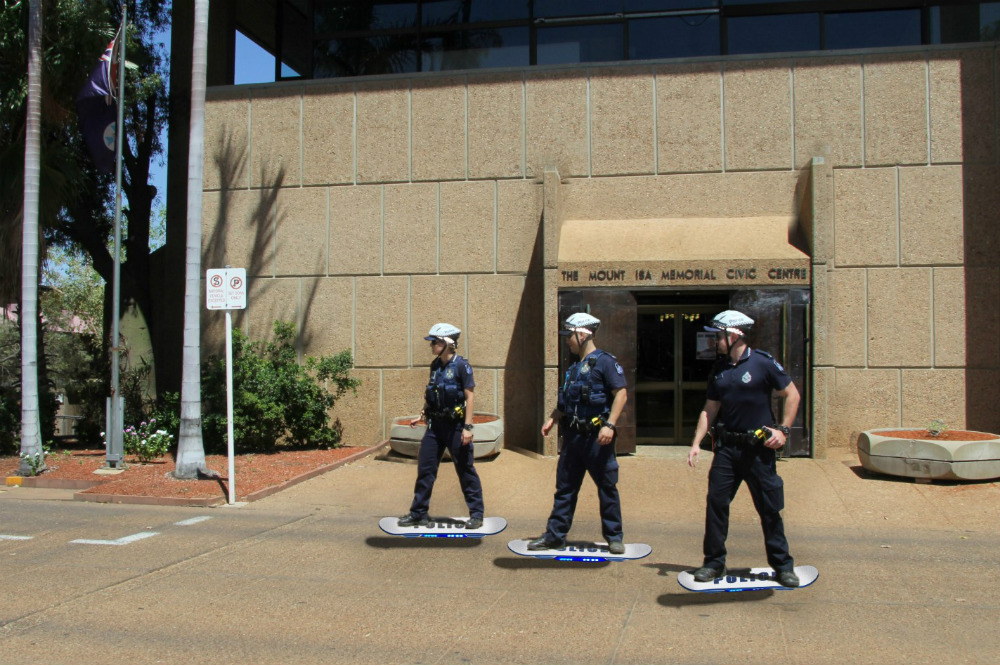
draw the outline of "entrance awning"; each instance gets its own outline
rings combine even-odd
[[[562,224],[558,255],[558,280],[561,287],[644,286],[682,286],[721,287],[753,285],[810,285],[810,257],[789,242],[789,230],[794,224],[794,218],[786,216],[739,218],[676,218],[629,220],[567,220]]]

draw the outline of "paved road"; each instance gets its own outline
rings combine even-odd
[[[71,493],[18,488],[0,492],[0,663],[287,663],[291,662],[432,663],[996,663],[1000,658],[997,570],[1000,557],[1000,486],[996,484],[918,484],[859,476],[849,454],[822,461],[796,459],[779,463],[787,488],[786,526],[797,562],[818,566],[821,579],[805,590],[709,595],[686,592],[676,584],[676,571],[699,565],[707,459],[694,471],[679,457],[622,459],[622,488],[627,540],[650,543],[654,554],[635,563],[558,563],[514,556],[505,542],[541,533],[551,502],[556,462],[508,452],[480,465],[489,515],[504,515],[511,525],[502,534],[481,540],[408,540],[380,533],[377,518],[406,512],[416,470],[415,466],[367,458],[248,506],[216,509],[101,505],[69,501]],[[731,567],[763,565],[762,536],[745,489],[734,504],[729,546]],[[431,512],[461,516],[464,509],[454,472],[443,465]],[[572,538],[600,538],[595,489],[586,481]]]

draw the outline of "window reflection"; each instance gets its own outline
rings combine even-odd
[[[719,33],[719,17],[714,14],[698,14],[683,16],[629,20],[628,27],[629,48],[628,59],[652,59],[716,55],[720,54]]]
[[[1000,2],[934,7],[930,8],[930,42],[934,44],[986,41],[995,41],[1000,39]]]
[[[623,12],[623,0],[534,0],[534,17],[557,17],[614,14]]]
[[[826,49],[851,49],[893,46],[916,45],[921,43],[921,22],[919,9],[902,10],[830,13],[826,15],[825,30]]]
[[[525,28],[510,28],[456,31],[429,36],[424,39],[421,66],[422,71],[440,71],[462,69],[528,66],[529,62],[529,29]]]
[[[540,28],[537,32],[537,65],[549,64],[584,62],[616,61],[624,59],[623,34],[623,26],[620,22],[612,24],[596,24]]]
[[[821,49],[820,40],[820,16],[815,13],[791,14],[739,17],[727,19],[728,53],[738,54],[817,50]]]
[[[434,0],[422,3],[422,24],[432,26],[437,25],[524,19],[530,18],[530,8],[527,0],[439,0]]]
[[[414,38],[410,35],[382,35],[365,38],[350,38],[325,42],[317,42],[314,51],[314,61],[313,74],[314,78],[372,75],[394,73],[407,73],[417,71],[416,51],[413,47]]]

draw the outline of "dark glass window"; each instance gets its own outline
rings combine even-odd
[[[529,44],[530,36],[528,27],[455,31],[424,37],[421,59],[421,71],[439,71],[465,69],[510,67],[521,67],[529,65]]]
[[[784,3],[809,2],[813,2],[813,0],[735,0],[722,0],[722,4],[725,6],[744,5],[760,5]]]
[[[417,21],[417,2],[381,2],[374,0],[362,0],[330,2],[319,0],[316,4],[314,23],[317,34],[340,32],[388,29],[416,26]]]
[[[902,10],[828,13],[825,18],[825,48],[830,49],[854,49],[876,47],[915,45],[921,44],[921,18],[919,9]]]
[[[719,17],[715,14],[702,14],[671,17],[637,19],[628,21],[629,59],[652,59],[718,55],[720,51]]]
[[[623,38],[623,23],[618,23],[538,28],[537,33],[537,61],[538,65],[585,62],[618,61],[624,59]]]
[[[820,16],[815,13],[804,13],[738,17],[727,18],[727,39],[728,53],[733,54],[768,53],[794,51],[820,50]]]
[[[505,21],[530,18],[530,9],[528,0],[433,0],[422,3],[422,24],[429,25],[458,24],[472,22]]]
[[[313,77],[317,78],[371,75],[395,73],[407,73],[417,71],[417,61],[413,35],[383,35],[363,38],[348,38],[323,42],[316,42],[314,52]]]
[[[665,11],[692,9],[713,8],[719,6],[719,0],[625,0],[625,5],[624,10],[627,12],[642,12]]]
[[[535,18],[597,15],[608,14],[616,14],[623,11],[623,0],[534,0],[534,14]]]
[[[930,42],[935,44],[986,41],[994,41],[1000,38],[1000,2],[991,2],[935,7],[930,8]]]

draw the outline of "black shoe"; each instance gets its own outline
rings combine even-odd
[[[800,584],[800,580],[793,570],[786,570],[777,572],[776,580],[781,586],[789,588],[797,588]]]
[[[565,539],[556,539],[546,534],[530,541],[527,545],[527,549],[532,551],[539,550],[562,549],[566,544]]]
[[[620,540],[609,540],[609,553],[616,555],[621,555],[625,554],[626,549],[624,543]]]
[[[717,568],[703,566],[695,571],[693,575],[696,582],[710,582],[725,575],[726,571],[725,566]]]
[[[426,526],[429,522],[428,516],[417,517],[412,514],[408,514],[398,519],[398,527],[407,527]]]
[[[480,517],[471,517],[465,524],[465,528],[471,530],[477,530],[483,527],[483,519]]]

